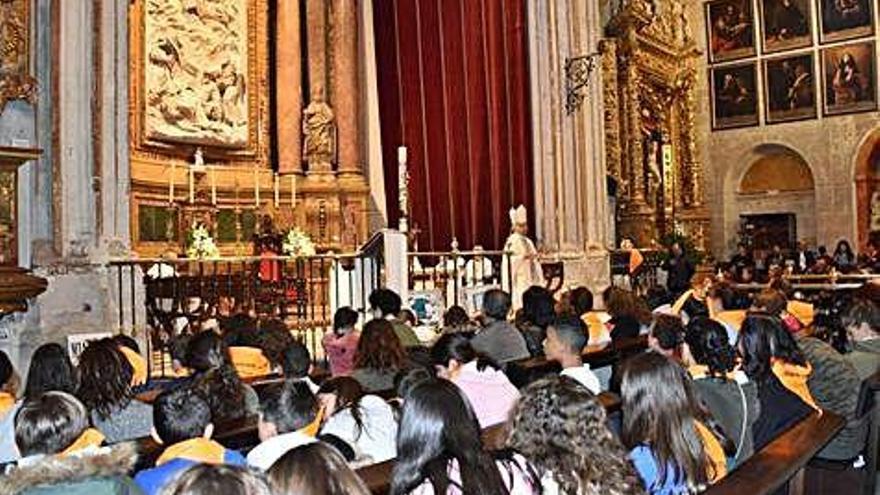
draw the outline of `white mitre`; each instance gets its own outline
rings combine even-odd
[[[525,207],[521,203],[518,207],[509,209],[509,217],[512,225],[524,224],[528,223],[527,216],[527,211]]]

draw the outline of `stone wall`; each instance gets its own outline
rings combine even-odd
[[[699,112],[697,121],[698,151],[705,166],[707,204],[711,205],[712,249],[716,256],[727,257],[736,245],[740,201],[736,193],[741,178],[753,161],[759,158],[754,149],[763,144],[775,144],[785,146],[800,155],[810,167],[815,181],[816,212],[814,218],[798,218],[798,236],[832,247],[840,238],[855,239],[856,233],[854,172],[855,158],[867,134],[877,125],[880,113],[874,112],[843,116],[821,117],[815,120],[712,132],[711,125],[708,65],[706,55],[706,28],[703,2],[695,2],[688,14],[700,48],[704,53],[699,66],[698,105]],[[761,200],[749,198],[749,213],[756,213],[786,211],[806,214],[802,200],[783,194],[774,197],[768,196]],[[813,47],[813,51],[818,58],[819,50]],[[758,110],[763,114],[762,105]]]

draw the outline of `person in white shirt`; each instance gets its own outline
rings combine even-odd
[[[394,458],[397,454],[396,447],[397,425],[393,408],[381,397],[374,395],[365,395],[358,381],[350,377],[340,376],[325,381],[319,389],[318,396],[325,418],[325,422],[321,429],[321,435],[333,435],[341,439],[351,446],[355,452],[355,463],[363,465],[383,462]]]
[[[582,320],[575,316],[561,315],[547,328],[547,335],[544,342],[544,350],[547,360],[558,362],[563,367],[561,375],[569,377],[577,381],[593,393],[598,394],[601,390],[600,381],[590,368],[589,364],[583,363],[581,354],[588,341],[588,330]]]
[[[265,471],[269,469],[280,457],[293,448],[315,442],[315,437],[320,419],[318,414],[319,410],[317,400],[305,383],[289,381],[266,386],[261,392],[258,434],[261,441],[247,456],[248,465]]]

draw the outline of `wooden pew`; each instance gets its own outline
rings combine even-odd
[[[804,469],[811,458],[845,427],[845,420],[839,416],[828,412],[821,414],[815,413],[802,420],[768,444],[738,467],[722,480],[705,491],[705,495],[770,495],[789,481],[789,495],[799,495],[804,493]]]

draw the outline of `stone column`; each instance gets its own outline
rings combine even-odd
[[[333,0],[332,8],[333,16],[333,58],[332,72],[333,104],[336,111],[338,143],[338,170],[340,178],[357,177],[362,176],[362,151],[358,124],[360,93],[358,71],[358,14],[356,2],[349,0]]]
[[[332,163],[336,148],[335,115],[328,102],[327,86],[328,74],[328,29],[327,14],[328,0],[308,0],[306,4],[307,22],[309,78],[309,104],[303,113],[304,148],[303,153],[309,165],[309,173],[316,178],[327,179],[332,177]]]
[[[275,72],[278,149],[279,173],[302,173],[302,110],[303,105],[302,74],[300,19],[301,0],[276,0],[276,26],[275,41],[276,49]]]

